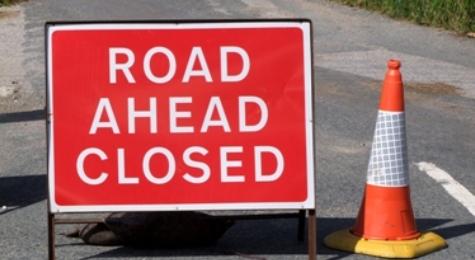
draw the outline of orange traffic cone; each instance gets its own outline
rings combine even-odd
[[[419,233],[416,226],[410,199],[408,167],[404,109],[404,91],[400,71],[400,61],[390,59],[382,90],[380,104],[368,168],[365,192],[361,206],[355,225],[349,230],[338,231],[326,237],[324,243],[329,247],[350,252],[361,253],[380,257],[395,258],[411,258],[426,254],[446,246],[445,241],[439,236],[431,232]]]

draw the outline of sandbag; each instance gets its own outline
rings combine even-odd
[[[88,224],[82,227],[79,231],[78,236],[87,244],[108,246],[121,245],[123,244],[122,240],[103,223],[97,223],[95,224]]]

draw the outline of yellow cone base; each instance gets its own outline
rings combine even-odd
[[[368,240],[355,236],[348,229],[335,232],[325,237],[324,244],[328,247],[339,250],[356,253],[364,254],[378,257],[391,258],[414,258],[445,248],[447,245],[444,239],[438,235],[432,232],[423,232],[419,238],[411,240],[398,240],[394,241],[384,240]]]

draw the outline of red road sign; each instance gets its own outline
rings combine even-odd
[[[51,212],[155,210],[260,209],[285,209],[314,208],[314,176],[311,53],[311,29],[309,21],[283,21],[176,23],[69,23],[47,25],[47,54],[49,121],[49,181]]]

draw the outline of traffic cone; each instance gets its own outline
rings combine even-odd
[[[444,239],[432,232],[418,232],[415,221],[410,199],[408,167],[404,109],[404,92],[401,75],[399,69],[401,63],[397,60],[390,60],[383,85],[371,152],[368,166],[366,186],[361,206],[355,224],[351,229],[341,230],[327,236],[324,240],[325,245],[331,248],[380,257],[393,258],[413,258],[447,247]]]

